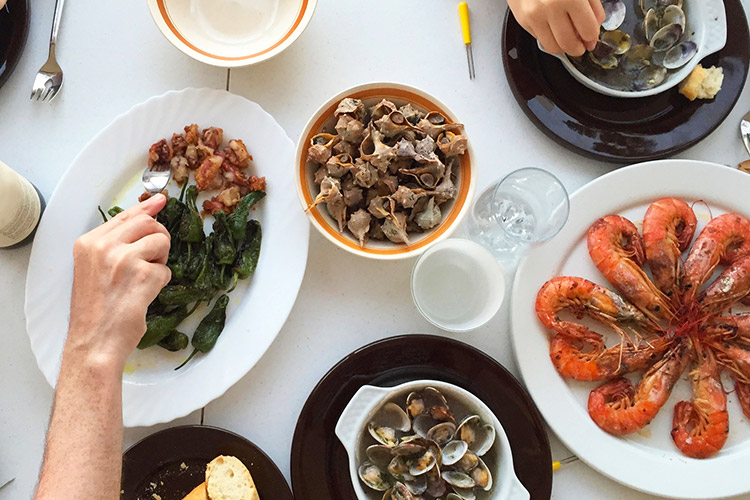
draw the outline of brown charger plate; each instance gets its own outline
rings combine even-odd
[[[552,476],[550,447],[540,414],[522,386],[504,367],[482,352],[466,344],[446,338],[428,335],[403,335],[374,342],[351,353],[334,366],[313,389],[301,412],[294,435],[291,454],[292,485],[296,498],[307,500],[352,500],[357,497],[351,484],[347,452],[334,433],[335,426],[343,410],[357,390],[363,385],[392,386],[413,380],[428,379],[444,381],[464,388],[480,398],[495,414],[502,424],[510,442],[516,474],[530,493],[533,500],[550,499]]]
[[[29,13],[27,0],[8,0],[6,5],[0,11],[0,86],[2,86],[15,68],[27,39],[29,28]]]
[[[592,91],[575,80],[558,59],[539,50],[535,39],[520,26],[508,9],[503,32],[502,50],[505,73],[513,93],[524,112],[545,134],[566,148],[589,157],[615,163],[631,163],[667,157],[692,146],[710,134],[728,115],[737,101],[744,87],[750,62],[750,37],[744,10],[739,0],[725,0],[728,36],[726,46],[719,52],[703,59],[703,67],[715,65],[724,69],[724,80],[722,88],[714,100],[698,100],[691,102],[679,94],[676,87],[656,95],[642,98],[615,98]]]
[[[153,494],[159,495],[162,500],[179,500],[205,480],[205,468],[208,462],[220,455],[231,455],[241,460],[250,471],[262,499],[293,500],[294,498],[284,477],[273,461],[251,442],[239,435],[216,427],[196,425],[168,428],[146,437],[128,449],[123,456],[122,485],[122,500],[153,500]]]

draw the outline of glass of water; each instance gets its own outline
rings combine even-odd
[[[524,168],[510,173],[498,183],[494,184],[484,191],[475,202],[467,218],[468,230],[470,238],[488,248],[498,260],[506,264],[513,264],[530,245],[543,242],[555,236],[566,223],[569,213],[569,198],[564,186],[553,174],[539,168]]]

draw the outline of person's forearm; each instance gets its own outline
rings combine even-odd
[[[84,498],[119,499],[121,472],[122,435],[122,365],[75,346],[66,345],[56,391],[56,396],[48,433],[43,467],[35,500]]]

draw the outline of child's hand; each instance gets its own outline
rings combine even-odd
[[[595,46],[599,36],[601,23],[606,19],[600,0],[507,0],[517,22],[540,42],[546,52],[553,53],[560,53],[565,52],[571,55],[580,56],[587,50],[592,50]]]

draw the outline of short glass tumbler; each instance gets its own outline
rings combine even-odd
[[[539,168],[523,168],[510,173],[498,183],[492,185],[477,198],[467,218],[469,237],[487,248],[503,263],[515,263],[523,252],[532,244],[544,242],[557,234],[566,222],[569,214],[569,198],[564,186],[553,174]]]

